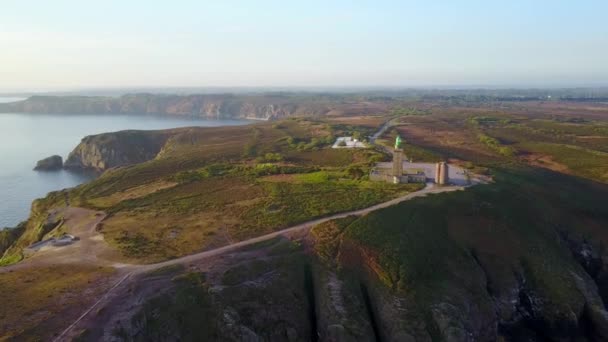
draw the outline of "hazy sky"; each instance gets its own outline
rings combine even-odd
[[[608,85],[608,0],[499,0],[371,1],[262,1],[201,0],[195,1],[133,1],[3,0],[0,4],[0,90],[17,89],[39,90],[44,89],[94,87],[165,86],[414,86],[457,85]]]

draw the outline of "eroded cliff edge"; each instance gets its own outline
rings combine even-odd
[[[75,170],[92,170],[101,172],[111,168],[144,162],[155,158],[170,137],[177,134],[184,129],[175,129],[173,130],[151,131],[143,131],[131,130],[88,136],[82,139],[78,146],[70,153],[64,164],[64,168]]]

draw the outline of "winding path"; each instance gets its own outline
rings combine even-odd
[[[168,266],[191,263],[234,251],[240,248],[252,245],[272,239],[279,236],[290,237],[307,231],[319,224],[332,220],[342,218],[349,216],[363,216],[373,211],[391,206],[408,200],[433,194],[463,190],[466,187],[458,186],[449,186],[437,187],[428,182],[424,189],[366,208],[347,212],[340,213],[317,219],[308,221],[294,226],[261,236],[245,240],[214,249],[159,263],[144,265],[124,265],[131,269],[128,273],[123,276],[97,301],[90,307],[73,323],[54,339],[55,342],[69,340],[69,333],[91,312],[104,303],[111,295],[115,291],[125,284],[127,279],[136,279],[133,276],[151,271]]]
[[[122,265],[129,270],[98,300],[90,307],[84,311],[82,315],[71,324],[60,334],[53,341],[61,341],[70,340],[70,333],[72,333],[81,321],[85,319],[91,312],[108,301],[112,294],[126,284],[127,284],[129,279],[136,279],[136,275],[152,271],[163,267],[175,265],[192,263],[231,252],[244,247],[249,246],[272,239],[279,236],[292,237],[306,232],[316,225],[332,220],[342,218],[349,216],[362,216],[374,211],[416,198],[434,194],[462,190],[466,188],[462,186],[446,186],[438,187],[431,183],[427,183],[424,189],[378,204],[365,208],[336,214],[312,220],[284,229],[264,235],[231,244],[218,248],[158,263],[145,265]],[[375,140],[385,132],[393,123],[393,118],[383,124],[375,134],[371,137],[370,142],[375,145]]]
[[[391,206],[406,201],[419,197],[422,197],[427,195],[460,190],[464,190],[465,187],[459,186],[453,186],[435,187],[430,183],[423,189],[367,208],[346,212],[340,213],[309,221],[268,234],[238,242],[219,248],[198,253],[167,261],[154,264],[139,266],[137,271],[149,271],[163,267],[172,265],[188,263],[215,256],[232,251],[247,246],[272,239],[278,236],[290,236],[308,230],[317,225],[332,220],[342,218],[349,216],[363,216],[373,211]]]

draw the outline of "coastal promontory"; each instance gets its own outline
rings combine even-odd
[[[85,170],[104,171],[110,168],[144,162],[155,158],[165,144],[166,140],[178,130],[152,131],[143,131],[130,130],[89,136],[82,139],[80,143],[69,155],[64,164],[64,168],[74,170]]]

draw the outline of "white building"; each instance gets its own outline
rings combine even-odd
[[[367,146],[366,144],[358,140],[351,137],[338,137],[336,141],[332,147],[333,148],[366,148]]]

